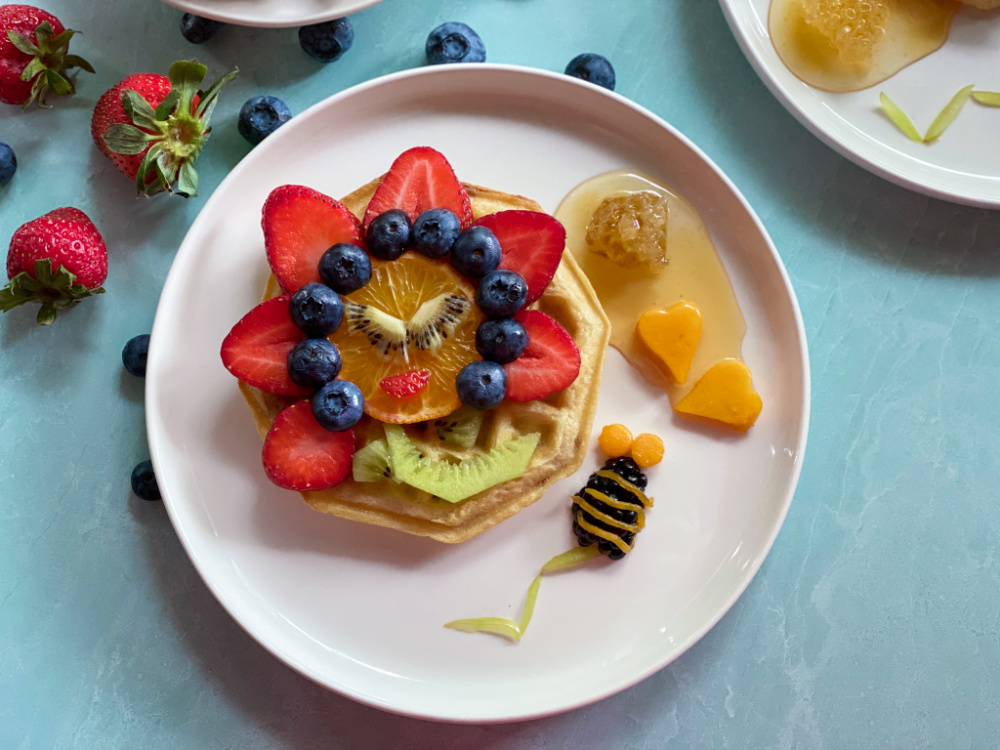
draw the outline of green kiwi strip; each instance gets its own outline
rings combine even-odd
[[[910,119],[899,106],[894,103],[885,93],[880,93],[880,102],[884,111],[889,118],[907,137],[916,142],[924,142],[924,137],[923,139]]]
[[[1000,92],[973,91],[971,95],[974,100],[982,104],[993,107],[1000,107]]]
[[[600,556],[600,550],[595,545],[590,547],[575,547],[550,559],[541,569],[528,588],[524,609],[519,623],[507,618],[493,617],[482,617],[456,620],[446,623],[443,627],[459,630],[467,633],[486,632],[502,636],[516,642],[521,640],[531,620],[542,578],[545,574],[576,566]]]
[[[960,90],[937,116],[928,129],[923,139],[924,143],[931,143],[942,135],[945,130],[956,118],[970,97],[974,89],[974,85],[969,85]]]

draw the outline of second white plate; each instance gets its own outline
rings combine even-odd
[[[220,185],[188,232],[164,286],[154,325],[146,385],[147,424],[151,451],[167,509],[184,546],[208,586],[238,622],[277,657],[325,686],[384,709],[435,719],[478,722],[524,719],[572,708],[611,694],[653,673],[687,649],[723,615],[747,585],[769,550],[792,498],[804,451],[809,409],[808,361],[801,319],[787,276],[762,226],[731,183],[692,144],[661,120],[617,95],[562,75],[494,65],[428,67],[386,77],[334,96],[298,116],[253,150]],[[620,167],[636,168],[678,189],[701,211],[728,271],[748,326],[743,352],[765,407],[752,431],[739,437],[693,426],[673,416],[665,393],[646,385],[614,350],[608,354],[596,423],[624,422],[635,432],[658,432],[669,450],[663,464],[650,471],[650,493],[658,499],[633,552],[620,563],[592,566],[545,580],[530,631],[520,644],[444,629],[450,619],[484,615],[518,616],[528,584],[547,559],[573,545],[568,499],[603,460],[596,449],[573,478],[558,483],[536,504],[473,540],[454,546],[322,515],[267,480],[261,466],[261,443],[235,382],[219,361],[219,346],[232,325],[257,303],[267,273],[259,211],[270,190],[283,183],[305,184],[338,197],[381,174],[403,149],[424,144],[443,150],[462,180],[536,198],[550,213],[570,189],[591,176]]]
[[[970,103],[937,143],[926,145],[910,141],[884,116],[879,105],[879,92],[884,90],[911,118],[922,133],[954,94],[971,83],[981,90],[1000,91],[1000,12],[961,11],[955,18],[949,40],[941,49],[870,89],[846,94],[835,94],[814,89],[795,77],[783,64],[770,41],[767,22],[770,0],[719,0],[738,43],[760,76],[781,103],[819,138],[861,166],[897,184],[937,198],[989,208],[1000,208],[1000,137],[1000,110]]]
[[[378,4],[382,0],[161,0],[167,4],[196,15],[234,24],[257,27],[292,27],[319,23],[346,16]]]

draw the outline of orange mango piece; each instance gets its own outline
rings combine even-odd
[[[762,408],[762,398],[753,388],[750,368],[745,363],[734,359],[724,359],[714,365],[696,382],[691,391],[675,404],[674,411],[723,423],[741,431],[746,431],[754,424]]]
[[[679,301],[667,309],[653,308],[645,311],[640,317],[636,326],[636,335],[658,362],[673,378],[676,383],[681,384],[686,381],[702,329],[702,317],[699,308],[691,301]]]

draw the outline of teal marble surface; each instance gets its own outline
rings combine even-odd
[[[79,93],[51,110],[25,112],[0,104],[0,138],[15,148],[21,166],[12,184],[0,190],[0,242],[22,223],[58,206],[77,205],[100,226],[111,253],[107,292],[41,329],[24,309],[0,317],[0,747],[24,750],[75,748],[537,748],[995,748],[1000,731],[1000,510],[997,488],[1000,471],[1000,337],[1000,213],[964,208],[913,194],[870,175],[819,143],[770,96],[741,54],[716,3],[705,0],[389,0],[354,16],[355,46],[340,62],[324,66],[301,53],[294,30],[229,29],[200,49],[187,44],[178,33],[179,12],[154,0],[48,0],[46,7],[84,35],[73,44],[99,71],[79,78]],[[482,33],[490,60],[560,70],[579,51],[603,52],[616,65],[619,92],[669,120],[708,153],[742,190],[773,236],[799,297],[811,351],[813,404],[809,448],[796,498],[773,550],[751,586],[718,625],[683,657],[643,683],[593,706],[544,720],[504,726],[450,726],[387,715],[326,691],[286,668],[249,638],[210,595],[185,556],[161,505],[133,498],[127,480],[134,464],[147,457],[141,383],[122,372],[119,352],[129,338],[150,329],[159,292],[179,241],[214,188],[249,149],[236,132],[236,112],[246,98],[261,91],[281,96],[296,113],[329,95],[382,74],[422,65],[424,37],[445,20],[464,20]],[[135,200],[132,187],[91,144],[90,111],[102,91],[133,71],[164,71],[173,60],[195,54],[217,74],[237,64],[242,72],[216,110],[213,140],[200,162],[201,197]]]

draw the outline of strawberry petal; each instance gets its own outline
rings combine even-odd
[[[528,285],[527,305],[540,298],[551,281],[560,263],[565,246],[566,232],[562,224],[553,217],[545,213],[521,210],[509,210],[483,216],[475,224],[487,227],[495,234],[500,243],[503,254],[499,268],[514,271],[524,277]]]
[[[508,377],[507,399],[517,402],[523,402],[541,399],[563,390],[572,384],[579,374],[581,362],[580,353],[571,336],[558,322],[548,315],[538,310],[520,312],[515,318],[525,327],[530,339],[528,346],[518,359],[504,366]]]
[[[405,210],[413,222],[423,211],[433,208],[446,208],[457,215],[464,230],[473,222],[471,204],[465,188],[457,178],[450,164],[440,152],[428,147],[416,147],[402,153],[394,162],[373,195],[365,214],[363,223],[366,229],[375,217],[391,209]]]
[[[262,460],[268,478],[279,487],[299,491],[321,490],[334,486],[345,480],[351,473],[356,441],[353,430],[331,432],[320,426],[313,415],[310,402],[303,400],[290,405],[278,414],[265,439]]]

